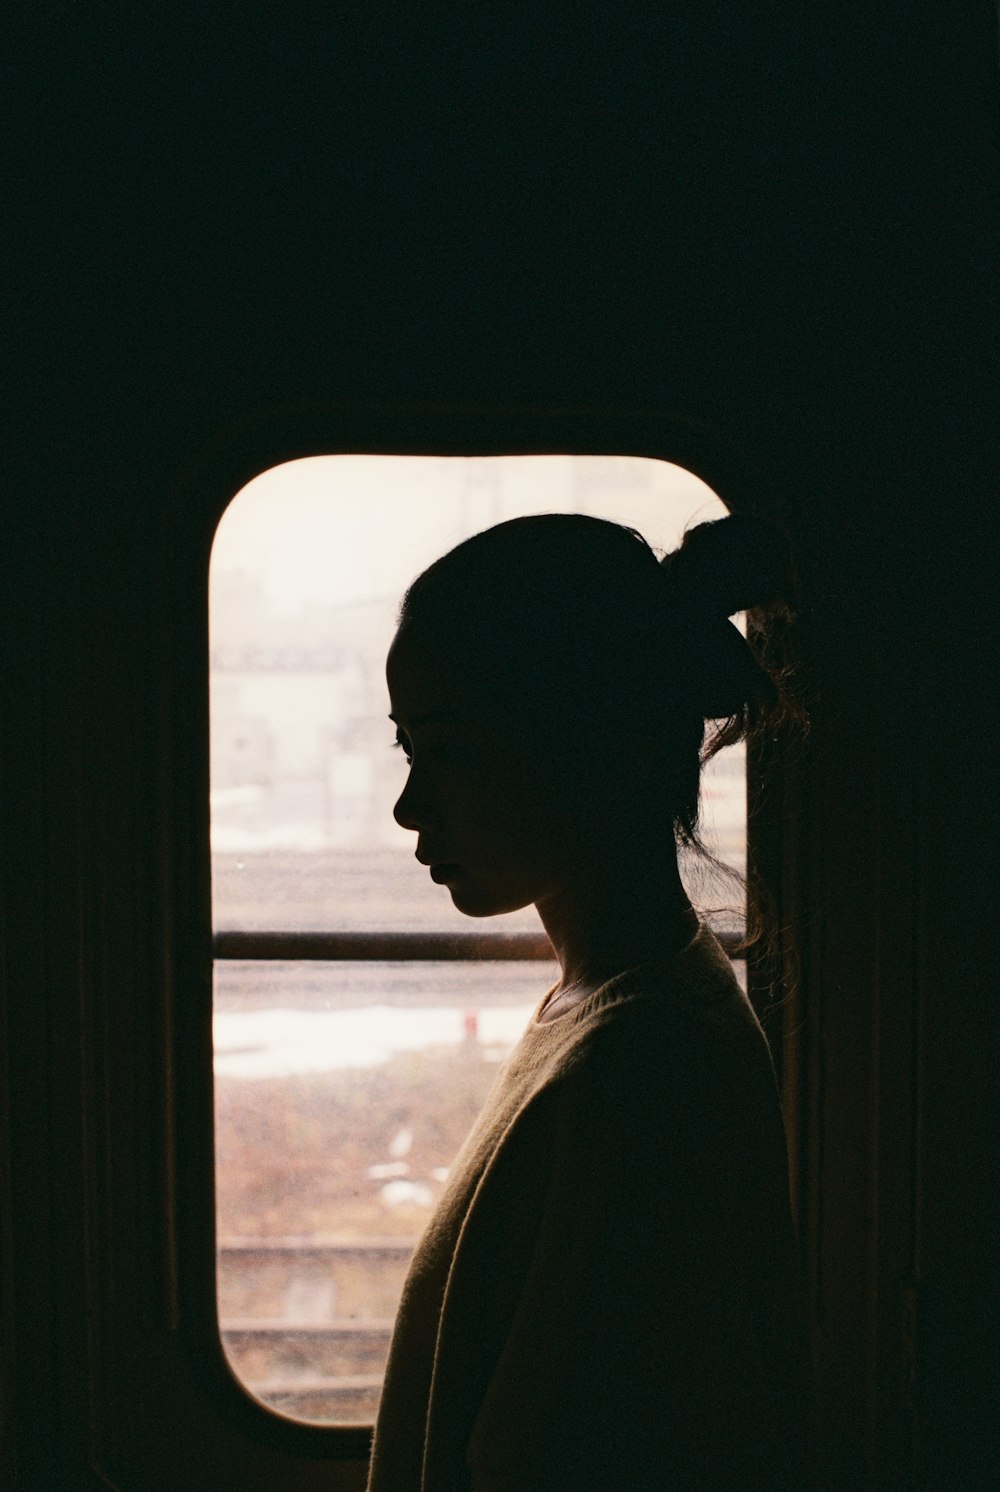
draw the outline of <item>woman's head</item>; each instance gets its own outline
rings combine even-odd
[[[635,530],[585,515],[547,514],[508,521],[469,538],[426,569],[407,590],[387,668],[394,713],[415,765],[397,809],[398,821],[418,831],[421,859],[457,853],[445,829],[435,829],[430,774],[445,726],[430,724],[421,768],[422,721],[452,722],[452,759],[434,785],[434,793],[454,792],[467,769],[466,815],[479,777],[481,834],[495,815],[511,829],[510,858],[583,856],[606,834],[648,832],[694,840],[705,719],[725,719],[730,741],[775,700],[775,687],[727,616],[782,595],[790,583],[787,544],[772,528],[741,517],[700,525],[662,562]],[[505,898],[513,903],[524,891],[523,875]],[[461,739],[472,755],[464,764],[455,743]],[[533,842],[540,819],[544,821],[541,844]]]

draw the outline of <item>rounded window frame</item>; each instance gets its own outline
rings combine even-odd
[[[182,480],[185,501],[167,518],[158,544],[152,584],[169,587],[178,604],[162,616],[157,663],[169,681],[172,717],[187,724],[160,813],[167,926],[157,998],[159,1035],[164,1045],[160,1082],[162,1215],[167,1225],[157,1264],[162,1314],[178,1333],[193,1371],[220,1413],[251,1437],[294,1456],[351,1461],[369,1456],[372,1432],[369,1427],[308,1425],[259,1402],[234,1375],[221,1344],[217,1311],[211,1019],[213,950],[209,835],[208,578],[213,536],[227,506],[250,480],[272,467],[304,457],[341,454],[484,456],[544,454],[643,457],[680,465],[702,479],[730,511],[759,511],[765,482],[748,457],[718,431],[682,417],[649,410],[475,407],[450,404],[351,404],[285,410],[247,422],[206,449]],[[774,827],[760,820],[758,778],[781,770],[748,750],[747,862],[779,893],[780,864]],[[751,999],[767,977],[750,956],[747,970]]]

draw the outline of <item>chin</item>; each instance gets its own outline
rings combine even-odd
[[[479,898],[452,891],[451,895],[453,904],[459,912],[466,916],[474,918],[486,918],[495,915],[499,915],[508,910],[515,910],[504,905],[497,905],[484,898]]]
[[[497,894],[484,887],[464,886],[460,884],[448,887],[454,907],[464,915],[473,918],[486,918],[520,910],[531,902],[532,898],[521,898],[517,896]]]

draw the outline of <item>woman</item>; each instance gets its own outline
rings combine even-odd
[[[370,1492],[538,1492],[542,1489],[782,1488],[807,1486],[808,1396],[780,1112],[766,1041],[717,941],[695,915],[678,875],[677,843],[695,845],[704,721],[721,721],[712,743],[737,739],[779,706],[777,690],[728,616],[779,597],[788,577],[787,551],[774,531],[741,517],[699,526],[662,563],[635,531],[582,515],[545,515],[503,523],[464,542],[429,568],[408,590],[386,667],[392,715],[411,770],[394,817],[417,835],[416,856],[464,914],[481,918],[535,904],[563,970],[501,1074],[451,1173],[443,1198],[415,1254],[396,1323],[371,1460]]]

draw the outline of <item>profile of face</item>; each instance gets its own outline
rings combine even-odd
[[[542,903],[568,889],[586,857],[587,834],[572,791],[567,791],[567,770],[521,728],[516,730],[471,665],[456,665],[454,658],[445,659],[418,622],[404,621],[389,651],[386,668],[392,720],[409,766],[408,780],[393,810],[397,823],[417,834],[416,856],[436,882],[447,886],[455,906],[467,916],[484,917]]]

